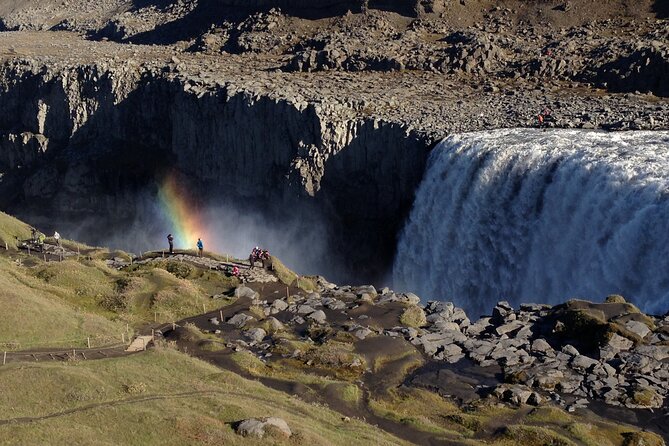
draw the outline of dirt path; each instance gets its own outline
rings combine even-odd
[[[15,424],[27,424],[74,414],[101,408],[108,408],[131,404],[136,404],[151,401],[173,399],[181,399],[204,396],[219,395],[229,397],[231,396],[245,398],[271,405],[276,405],[276,401],[270,399],[257,397],[250,393],[232,392],[228,392],[217,390],[207,390],[203,391],[195,391],[170,394],[162,394],[134,397],[113,401],[91,404],[38,417],[21,417],[9,419],[0,419],[0,425]],[[304,411],[299,411],[302,416],[310,415]]]

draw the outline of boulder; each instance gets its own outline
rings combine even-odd
[[[270,317],[266,320],[269,325],[269,329],[273,332],[276,332],[281,331],[285,329],[284,325],[280,321],[273,317]]]
[[[561,352],[566,354],[570,356],[575,356],[579,355],[579,351],[573,346],[569,344],[567,344],[562,347]]]
[[[510,304],[506,301],[501,301],[493,308],[492,315],[492,319],[493,323],[498,324],[502,324],[507,316],[513,313],[513,309]]]
[[[650,328],[642,322],[637,321],[633,320],[630,320],[625,323],[625,328],[642,338],[643,338],[651,332]]]
[[[328,298],[330,299],[324,299],[323,302],[326,308],[336,311],[346,309],[346,304],[343,302],[337,299],[333,298]]]
[[[376,289],[373,285],[365,285],[367,286],[362,286],[355,288],[355,293],[359,295],[366,294],[367,294],[371,296],[375,296],[379,294],[378,293]]]
[[[246,314],[243,313],[239,313],[227,320],[227,323],[234,326],[238,328],[243,328],[248,322],[256,320],[255,319],[255,318]]]
[[[547,341],[541,338],[537,339],[536,339],[532,342],[531,349],[534,352],[545,354],[547,354],[555,351],[553,349]]]
[[[554,389],[563,379],[564,375],[561,370],[551,369],[546,370],[542,370],[534,376],[534,385],[539,387],[543,389],[550,390]]]
[[[521,405],[526,404],[534,392],[533,392],[526,387],[519,385],[514,385],[510,386],[506,384],[502,384],[497,387],[493,392],[500,400],[516,405]]]
[[[374,296],[368,293],[361,293],[363,294],[359,295],[359,301],[363,302],[372,303],[374,302]]]
[[[634,345],[633,341],[626,338],[615,333],[613,333],[604,344],[603,348],[609,347],[616,351],[625,351],[630,349]]]
[[[648,345],[642,345],[635,348],[636,353],[650,357],[657,361],[665,361],[669,356],[669,346],[665,345],[652,346]]]
[[[450,363],[454,363],[459,361],[460,359],[465,358],[461,348],[454,344],[448,344],[450,345],[445,345],[441,351],[435,355],[435,359],[444,360]]]
[[[497,334],[501,336],[501,335],[508,334],[520,329],[520,328],[524,326],[524,323],[520,321],[515,320],[508,323],[498,326],[495,330]]]
[[[325,313],[321,310],[317,310],[307,315],[307,319],[312,320],[320,324],[324,324],[326,322],[327,318]]]
[[[420,302],[420,296],[419,298],[416,294],[409,292],[408,293],[404,293],[399,295],[398,297],[400,301],[408,303],[412,305],[418,305]]]
[[[280,312],[285,311],[288,307],[289,305],[284,300],[280,299],[277,299],[272,302],[271,307],[272,308]]]
[[[405,310],[400,317],[400,322],[404,325],[408,327],[420,327],[426,325],[427,322],[425,313],[423,309],[415,305],[412,305],[405,309]]]
[[[466,328],[466,333],[470,336],[478,336],[492,326],[491,322],[491,318],[485,317],[480,319]]]
[[[363,340],[372,333],[374,333],[369,329],[365,327],[363,327],[358,329],[353,332],[353,335],[360,340]]]
[[[300,314],[310,314],[316,311],[312,306],[308,305],[299,305],[297,308],[297,313]]]
[[[269,429],[271,429],[286,437],[291,437],[292,433],[286,421],[280,418],[274,417],[268,417],[270,418],[258,419],[248,419],[240,422],[237,427],[236,432],[240,435],[245,436],[250,436],[259,438],[263,438]]]
[[[267,335],[267,333],[264,329],[260,328],[253,328],[255,329],[248,330],[243,333],[243,335],[251,341],[258,343],[262,342],[262,341]]]
[[[379,297],[378,302],[378,304],[383,304],[391,302],[395,302],[399,301],[399,299],[395,293],[391,292],[385,292]]]
[[[248,298],[252,300],[256,299],[260,296],[257,292],[246,286],[242,285],[236,288],[234,292],[234,296],[237,298]]]
[[[571,364],[573,369],[584,371],[588,371],[595,366],[599,364],[599,362],[586,356],[580,354],[575,356],[572,360]]]
[[[454,330],[459,331],[460,327],[457,323],[453,322],[448,322],[441,320],[434,323],[433,327],[440,330],[446,331],[450,330]]]

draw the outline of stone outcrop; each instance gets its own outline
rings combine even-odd
[[[236,430],[238,434],[247,437],[247,436],[256,437],[261,439],[264,438],[268,431],[273,430],[286,438],[291,437],[292,433],[286,421],[280,418],[274,417],[270,417],[262,419],[256,419],[254,418],[241,421],[237,426]]]
[[[449,302],[430,301],[424,306],[406,300],[406,295],[397,294],[386,288],[377,293],[370,293],[370,287],[329,286],[321,279],[319,293],[312,293],[307,296],[293,295],[270,302],[262,301],[257,304],[280,320],[284,329],[316,336],[345,337],[340,331],[347,333],[357,342],[373,337],[383,336],[406,339],[433,361],[454,364],[467,360],[483,368],[500,367],[504,380],[495,385],[488,384],[488,391],[503,401],[516,405],[539,405],[551,399],[570,411],[587,406],[593,400],[600,400],[610,405],[632,408],[659,408],[669,393],[669,333],[669,317],[654,317],[643,314],[633,305],[622,301],[610,301],[602,304],[574,300],[558,306],[525,304],[514,310],[507,302],[499,302],[493,309],[492,314],[472,323],[464,311]],[[273,340],[257,338],[255,347],[260,358],[271,357]],[[406,312],[417,310],[426,316],[420,322],[406,321]],[[420,384],[434,387],[439,385],[426,375],[419,379]],[[300,357],[307,362],[311,356],[294,353],[283,353],[285,357]],[[229,344],[244,349],[250,348],[244,340]],[[388,321],[380,314],[395,314],[395,321]],[[233,317],[251,321],[243,312]],[[242,337],[249,339],[247,330]]]

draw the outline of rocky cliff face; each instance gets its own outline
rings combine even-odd
[[[420,181],[430,140],[400,126],[375,119],[348,118],[327,105],[262,96],[226,84],[204,91],[183,78],[154,72],[107,69],[96,65],[54,71],[16,63],[3,69],[0,97],[0,166],[4,174],[0,183],[1,206],[20,215],[38,214],[57,216],[50,223],[91,218],[97,231],[130,220],[140,207],[139,192],[152,194],[165,171],[175,169],[190,182],[201,205],[222,203],[259,213],[269,219],[282,219],[294,214],[315,215],[328,222],[329,245],[340,247],[334,251],[360,272],[381,273],[392,256],[395,234],[410,205],[416,185]]]

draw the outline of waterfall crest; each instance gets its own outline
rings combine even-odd
[[[416,291],[424,299],[452,300],[477,315],[489,312],[496,301],[558,303],[574,297],[599,300],[609,294],[621,294],[647,312],[662,314],[669,309],[669,132],[640,132],[612,133],[572,130],[541,131],[526,129],[511,129],[451,136],[442,141],[431,154],[425,176],[417,191],[412,211],[400,236],[393,270],[394,288]]]

